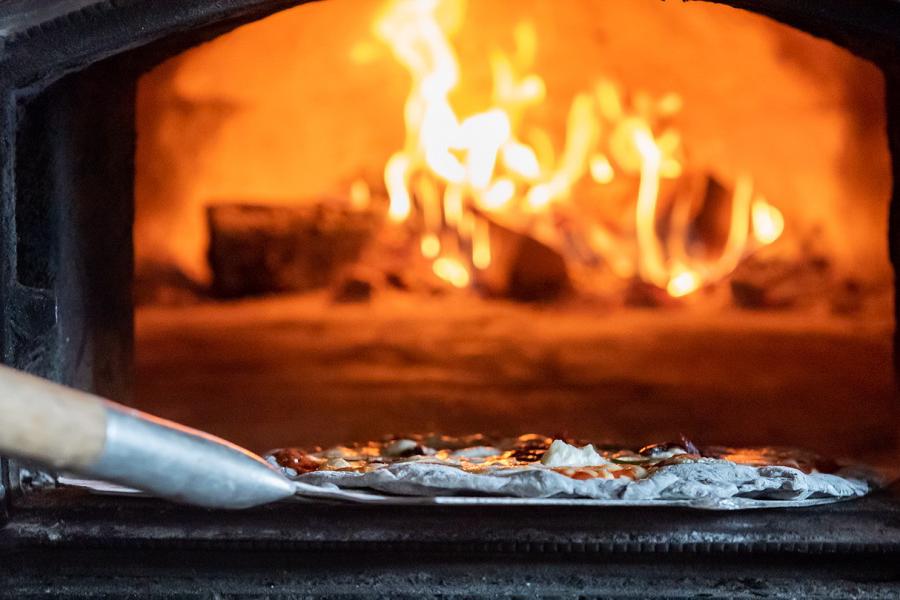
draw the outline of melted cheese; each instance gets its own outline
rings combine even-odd
[[[572,445],[566,443],[561,440],[554,440],[549,448],[540,460],[542,464],[549,467],[576,467],[599,466],[605,465],[609,462],[598,453],[591,444],[582,448],[578,448]]]

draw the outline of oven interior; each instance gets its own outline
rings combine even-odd
[[[168,59],[141,76],[136,89],[134,187],[134,405],[222,436],[259,451],[283,445],[324,445],[413,432],[516,434],[536,432],[636,445],[686,436],[698,443],[794,445],[834,454],[879,454],[894,447],[898,421],[892,362],[893,275],[888,256],[888,210],[892,184],[884,78],[880,68],[836,45],[765,17],[714,4],[641,2],[365,2],[310,3],[257,21]]]

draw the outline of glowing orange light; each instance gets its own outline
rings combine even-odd
[[[475,223],[472,239],[472,262],[475,267],[482,270],[487,269],[491,264],[492,259],[490,241],[490,227],[488,222],[483,219],[477,219]]]
[[[677,298],[685,296],[694,292],[700,288],[702,284],[702,280],[698,274],[689,270],[685,270],[673,276],[667,284],[666,289],[670,296]]]
[[[363,180],[359,179],[354,181],[351,185],[350,192],[350,196],[351,206],[356,210],[364,210],[369,207],[371,200],[371,193],[368,184]]]
[[[752,209],[752,220],[754,236],[759,243],[766,245],[773,243],[779,239],[783,233],[785,224],[783,215],[777,208],[768,203],[761,197],[753,202]]]
[[[639,248],[639,272],[644,279],[660,287],[665,287],[669,279],[669,274],[665,264],[662,245],[656,233],[656,211],[659,189],[659,171],[662,158],[651,132],[644,128],[636,128],[633,133],[633,142],[642,160],[640,182],[636,207],[636,231]]]
[[[483,198],[483,204],[486,209],[491,210],[497,210],[503,207],[513,199],[516,190],[514,182],[508,178],[499,179],[488,189]]]
[[[411,201],[407,186],[407,178],[409,167],[409,161],[404,155],[396,154],[388,162],[385,169],[385,179],[390,201],[388,214],[391,220],[401,222],[408,218],[411,212]]]
[[[509,142],[502,147],[502,156],[504,164],[510,171],[527,179],[537,179],[541,173],[541,168],[536,155],[533,149],[525,144],[514,142]]]
[[[461,221],[463,216],[463,192],[461,188],[450,184],[446,189],[444,196],[443,210],[445,219],[448,225],[455,228]]]
[[[470,276],[468,271],[464,265],[459,261],[455,259],[446,257],[436,258],[432,265],[433,272],[440,278],[445,281],[458,288],[464,288],[468,286],[470,282]]]
[[[440,254],[441,248],[440,242],[437,236],[431,233],[426,233],[422,238],[420,244],[420,249],[423,256],[430,259],[434,259]]]
[[[462,19],[464,0],[391,0],[373,28],[412,78],[404,110],[406,140],[385,165],[384,176],[390,202],[387,216],[393,221],[414,223],[419,229],[419,247],[439,277],[460,288],[471,284],[471,269],[485,269],[491,264],[492,252],[487,215],[521,225],[524,232],[564,253],[573,245],[560,225],[573,217],[583,222],[582,242],[617,276],[637,277],[681,298],[729,275],[750,253],[779,239],[785,227],[782,213],[758,195],[751,178],[742,175],[735,183],[724,247],[719,256],[690,252],[695,244],[690,221],[695,210],[690,197],[675,196],[671,205],[660,202],[663,180],[679,180],[687,170],[682,136],[671,120],[683,109],[684,99],[675,92],[657,97],[641,90],[630,92],[614,81],[603,79],[572,98],[563,135],[528,123],[526,111],[546,101],[547,87],[539,74],[531,72],[539,42],[535,25],[526,21],[514,26],[514,52],[492,51],[488,54],[493,86],[489,104],[473,114],[459,114],[451,99],[461,78],[461,68],[451,39]],[[589,183],[608,186],[605,191],[636,188],[626,222],[609,226],[590,221],[572,195]],[[363,61],[369,52],[353,50]],[[632,186],[611,186],[623,179]]]
[[[613,181],[615,174],[614,170],[608,158],[604,155],[595,155],[590,162],[590,170],[592,178],[599,184],[607,184]]]

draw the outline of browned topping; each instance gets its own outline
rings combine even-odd
[[[511,439],[490,439],[482,435],[457,437],[432,435],[386,437],[383,441],[337,447],[324,451],[317,448],[315,452],[294,448],[275,450],[272,455],[279,465],[301,474],[322,470],[365,472],[376,470],[394,462],[424,461],[451,465],[468,472],[479,473],[498,468],[529,467],[539,462],[555,438],[533,434],[524,435]],[[637,453],[631,450],[607,448],[602,454],[610,463],[596,466],[553,468],[556,472],[577,480],[626,478],[639,479],[658,468],[711,458],[722,459],[749,466],[784,466],[796,468],[808,473],[812,471],[833,472],[837,468],[836,464],[812,453],[794,449],[770,447],[756,448],[736,448],[716,447],[704,448],[702,455],[693,444],[684,439],[680,442],[672,442],[644,447]],[[459,451],[468,448],[484,448],[491,451],[486,454],[461,455]],[[386,452],[389,446],[403,441],[402,447]],[[672,456],[666,456],[675,450],[689,452]]]
[[[784,466],[798,469],[806,473],[814,471],[829,473],[836,471],[839,467],[833,460],[826,459],[812,452],[789,448],[772,447],[750,448],[711,447],[704,450],[706,455],[745,465],[758,467],[767,466]]]
[[[686,451],[681,444],[670,442],[665,442],[667,443],[654,444],[643,447],[639,451],[640,455],[652,458],[675,450],[682,450]]]
[[[546,452],[553,440],[552,438],[547,437],[534,434],[528,434],[519,437],[513,450],[507,453],[509,457],[521,462],[538,462]]]
[[[286,448],[273,451],[272,455],[281,467],[293,469],[299,473],[305,473],[315,471],[325,462],[322,459],[316,458],[297,448]]]

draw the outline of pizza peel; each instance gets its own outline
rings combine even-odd
[[[241,509],[289,498],[297,491],[297,486],[257,455],[212,435],[132,409],[99,397],[59,385],[0,365],[0,454],[35,462],[53,469],[90,477],[136,489],[164,499],[213,508]]]

